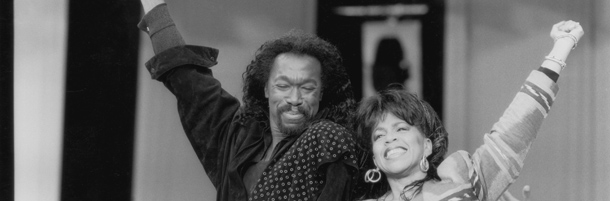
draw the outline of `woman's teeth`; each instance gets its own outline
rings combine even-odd
[[[395,158],[401,155],[407,151],[406,149],[402,148],[398,147],[400,148],[394,148],[388,151],[387,150],[386,157],[386,158],[391,159],[391,158]]]

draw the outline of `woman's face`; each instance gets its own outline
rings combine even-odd
[[[383,118],[373,130],[372,135],[374,161],[377,166],[382,171],[390,178],[395,177],[401,178],[412,174],[420,170],[419,163],[425,153],[427,157],[431,152],[432,145],[430,140],[424,136],[418,128],[412,125],[390,113],[386,113]]]

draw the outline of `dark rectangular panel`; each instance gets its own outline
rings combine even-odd
[[[355,98],[359,101],[362,96],[362,81],[363,77],[362,72],[363,65],[362,58],[362,24],[368,21],[385,21],[391,16],[345,16],[337,13],[336,9],[341,7],[368,6],[373,5],[378,6],[382,5],[411,4],[425,4],[428,9],[427,14],[416,16],[397,16],[397,20],[412,19],[419,20],[422,24],[421,36],[422,62],[422,75],[423,81],[422,85],[423,97],[435,110],[442,119],[443,115],[443,87],[444,79],[443,75],[444,42],[444,32],[445,0],[434,0],[430,1],[418,0],[361,0],[357,1],[347,0],[343,0],[325,1],[321,0],[317,2],[317,18],[316,31],[319,36],[327,40],[338,48],[341,53],[345,67],[353,85]]]
[[[14,140],[13,111],[14,104],[13,99],[13,63],[13,57],[14,37],[13,33],[14,27],[13,21],[14,17],[13,10],[13,0],[0,1],[0,200],[14,200]]]
[[[131,194],[136,93],[137,76],[139,31],[136,26],[141,12],[140,1],[132,1],[86,0],[88,1],[69,1],[68,37],[64,132],[61,189],[61,200],[131,200]]]

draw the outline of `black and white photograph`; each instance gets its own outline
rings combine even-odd
[[[509,201],[606,200],[610,197],[610,82],[606,81],[610,74],[610,0],[541,1],[351,0],[86,0],[9,0],[0,2],[0,200],[13,201],[280,201],[422,201],[445,200]]]

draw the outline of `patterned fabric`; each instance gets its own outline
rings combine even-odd
[[[250,195],[249,200],[316,200],[324,185],[326,171],[323,170],[325,164],[340,160],[350,166],[357,167],[355,154],[349,150],[354,150],[355,144],[350,134],[341,126],[329,121],[322,121],[312,126],[304,133],[299,138],[291,148],[284,154],[282,158],[268,166],[259,180],[255,189]]]
[[[440,200],[441,201],[478,201],[479,199],[477,197],[474,193],[472,188],[467,188],[452,194]]]

